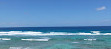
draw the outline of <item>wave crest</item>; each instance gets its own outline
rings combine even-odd
[[[93,33],[83,33],[85,32],[81,33],[73,33],[61,32],[52,32],[48,33],[38,32],[29,31],[25,32],[19,31],[11,31],[7,32],[0,32],[0,35],[111,35],[111,33],[101,33],[98,31],[90,31]]]

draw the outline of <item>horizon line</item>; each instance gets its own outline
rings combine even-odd
[[[110,27],[108,26],[38,26],[41,27]],[[33,28],[31,27],[0,27],[1,28]],[[36,27],[35,26],[35,28],[36,28]]]

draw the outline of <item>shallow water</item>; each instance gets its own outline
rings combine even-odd
[[[74,36],[0,36],[0,38],[9,38],[12,40],[0,40],[0,49],[111,49],[111,41],[110,43],[111,39],[111,36],[106,35],[108,36],[102,36],[98,35],[97,37],[97,35],[93,36],[95,35],[91,36],[90,35],[88,36],[89,35],[86,36],[82,35],[84,36],[80,35],[82,36],[76,35]],[[23,39],[42,39],[40,38],[44,39],[42,38],[48,38],[46,39],[51,38],[47,41],[31,41],[25,40],[27,41],[20,40]],[[85,39],[97,39],[95,40],[83,40]]]

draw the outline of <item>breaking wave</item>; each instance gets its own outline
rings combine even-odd
[[[73,33],[61,32],[51,32],[47,33],[39,32],[27,31],[28,32],[18,31],[10,31],[8,32],[0,32],[0,35],[41,35],[39,36],[43,35],[41,36],[46,35],[111,35],[111,33],[101,33],[98,31],[90,31],[93,33],[83,33],[85,32],[81,33]]]

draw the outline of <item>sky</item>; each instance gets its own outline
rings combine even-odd
[[[44,27],[61,26],[111,26],[111,0],[0,0],[0,27]]]

